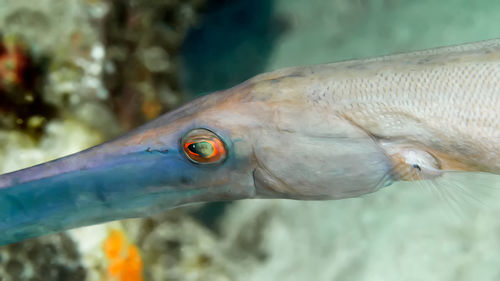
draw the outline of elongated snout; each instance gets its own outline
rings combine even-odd
[[[85,161],[87,153],[104,153],[105,145],[82,153],[3,176],[1,180],[11,182],[11,186],[0,188],[0,211],[2,218],[0,225],[0,245],[74,227],[98,223],[110,220],[147,215],[151,209],[178,205],[187,197],[185,193],[191,193],[189,197],[196,197],[196,190],[182,190],[181,186],[183,162],[177,161],[175,153],[139,150],[122,154],[118,151],[107,153],[105,158],[86,163],[76,164],[77,161]],[[46,168],[52,170],[53,174],[38,178],[37,174]],[[37,179],[28,180],[33,177]]]

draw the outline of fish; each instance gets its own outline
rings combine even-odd
[[[280,198],[300,200],[333,200],[363,196],[399,181],[423,181],[437,179],[451,172],[500,174],[500,39],[373,58],[283,69],[259,75],[229,89],[215,92],[192,101],[122,136],[81,152],[22,170],[0,175],[0,245],[83,226],[115,220],[147,216],[186,204],[256,198]]]

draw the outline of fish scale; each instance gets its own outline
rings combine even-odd
[[[468,163],[478,169],[496,172],[500,171],[500,84],[500,40],[493,40],[464,46],[417,52],[406,55],[387,56],[380,59],[372,59],[330,64],[313,69],[303,69],[305,80],[314,81],[314,87],[308,94],[312,96],[320,95],[326,92],[326,110],[335,111],[351,120],[371,134],[383,138],[393,138],[414,143],[449,154],[463,162]]]

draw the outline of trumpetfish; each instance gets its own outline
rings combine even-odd
[[[433,180],[451,171],[500,173],[500,39],[383,57],[285,69],[259,75],[235,87],[203,96],[116,139],[66,157],[0,176],[0,245],[77,227],[126,218],[141,217],[189,203],[258,198],[285,198],[303,200],[321,200],[351,198],[374,192],[397,181]]]

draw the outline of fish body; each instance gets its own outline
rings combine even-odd
[[[279,70],[257,76],[233,88],[208,95],[191,102],[117,139],[73,155],[23,170],[0,176],[0,244],[5,244],[70,228],[119,219],[144,216],[188,203],[257,198],[281,198],[322,200],[355,197],[372,192],[395,181],[433,179],[451,171],[500,173],[500,39],[482,42],[377,58]]]
[[[476,170],[495,173],[500,173],[500,39],[482,42],[377,58],[282,70],[268,75],[279,77],[282,99],[301,100],[306,112],[313,108],[317,111],[328,111],[348,120],[376,139],[382,142],[388,141],[384,146],[390,148],[389,142],[418,147],[436,154],[443,170]],[[288,78],[290,86],[283,86]]]

